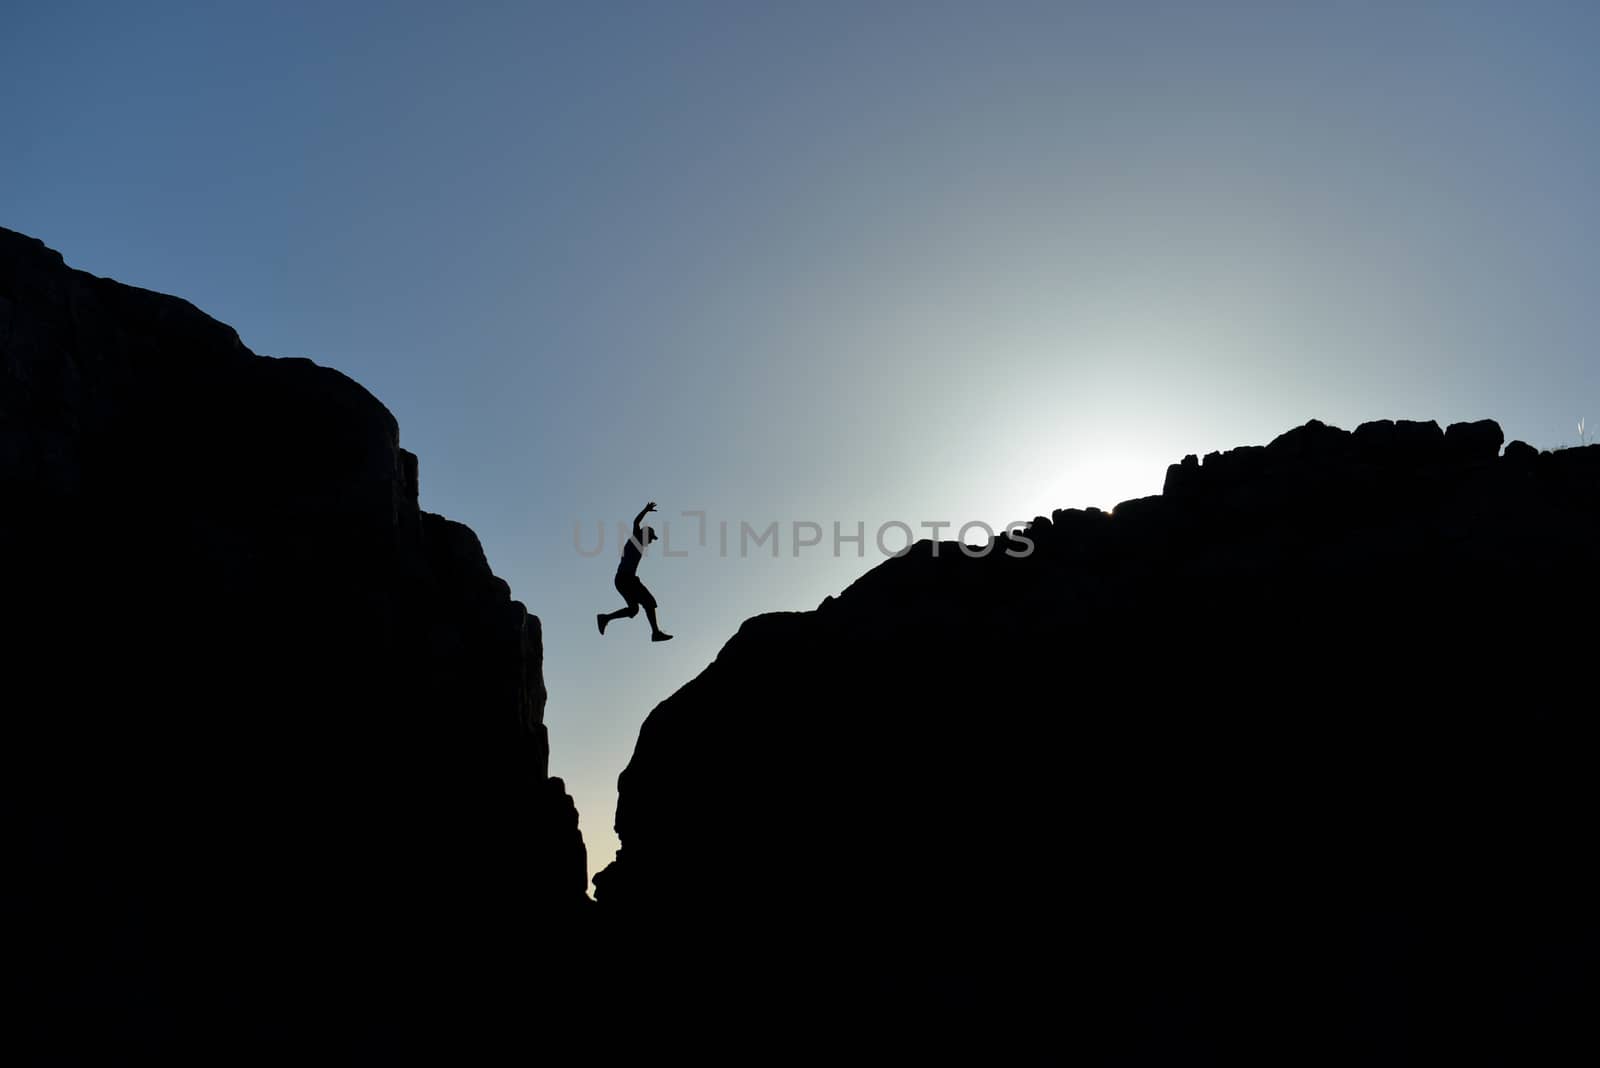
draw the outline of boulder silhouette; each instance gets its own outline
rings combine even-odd
[[[1378,421],[1349,432],[1313,420],[1270,442],[1174,463],[1162,494],[1100,510],[1058,510],[980,558],[925,540],[808,612],[761,615],[745,623],[708,668],[649,713],[619,784],[619,857],[594,879],[624,1016],[651,1034],[697,1018],[741,1023],[691,1032],[701,1043],[914,1059],[1132,1064],[1550,1063],[1592,1054],[1600,890],[1586,852],[1597,802],[1590,618],[1600,569],[1600,446],[1549,453],[1507,448],[1498,425]],[[692,960],[700,980],[674,978]]]
[[[585,852],[571,799],[548,771],[540,624],[494,575],[471,529],[418,508],[418,467],[388,410],[354,381],[308,360],[262,358],[189,303],[73,271],[38,241],[0,229],[0,544],[5,695],[0,773],[14,846],[1,888],[14,1059],[43,1063],[570,1060],[580,1039],[608,1059],[689,1054],[703,1060],[1065,1061],[1086,1064],[1586,1063],[1593,1060],[1600,891],[1588,855],[1597,796],[1589,630],[1597,586],[1600,446],[1540,453],[1494,425],[1376,420],[1348,432],[1313,420],[1271,441],[1172,464],[1161,496],[1043,516],[981,557],[925,540],[810,611],[749,619],[706,670],[650,712],[619,786],[620,853],[584,899]]]
[[[265,359],[186,302],[73,271],[38,241],[0,229],[0,553],[5,565],[5,783],[20,835],[5,893],[16,942],[8,951],[9,1005],[41,1059],[77,1064],[182,1059],[283,1061],[312,1049],[333,1060],[409,1058],[436,1041],[457,1052],[513,1033],[520,1048],[538,1049],[541,1034],[527,1023],[564,1015],[586,911],[586,860],[575,809],[560,780],[549,777],[540,625],[491,570],[471,529],[418,508],[418,458],[400,447],[394,417],[357,382],[305,359]]]

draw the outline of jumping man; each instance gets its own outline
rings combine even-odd
[[[655,599],[636,574],[644,547],[658,538],[653,528],[641,527],[645,516],[657,508],[654,501],[648,503],[634,519],[631,536],[624,545],[614,582],[615,588],[626,600],[627,606],[614,612],[597,614],[598,631],[603,635],[608,623],[614,619],[635,617],[642,606],[652,629],[651,641],[669,641],[673,636],[662,631],[657,623]]]

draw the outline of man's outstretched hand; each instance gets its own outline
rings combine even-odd
[[[644,512],[648,513],[656,510],[656,502],[652,501],[647,503],[644,509]]]

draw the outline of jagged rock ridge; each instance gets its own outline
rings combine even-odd
[[[1161,496],[1036,518],[1024,536],[979,559],[928,541],[874,569],[815,611],[751,618],[703,673],[650,712],[619,786],[619,858],[595,878],[600,913],[618,934],[616,997],[639,1027],[665,1026],[705,1005],[794,1045],[897,1057],[1104,1064],[1531,1063],[1590,1056],[1598,883],[1583,855],[1597,807],[1590,647],[1600,551],[1600,447],[1540,453],[1487,422],[1452,425],[1383,420],[1348,432],[1313,421],[1271,442],[1173,464]],[[690,986],[673,980],[680,961],[694,959],[711,978]]]
[[[394,417],[358,383],[308,360],[257,357],[230,330],[181,300],[73,271],[40,242],[0,229],[0,545],[6,572],[6,771],[24,842],[7,893],[18,932],[11,1005],[48,1059],[102,1063],[193,1056],[226,1063],[315,1049],[336,1059],[417,1052],[419,1042],[513,1032],[536,1049],[542,1001],[561,997],[585,893],[585,854],[572,801],[548,771],[540,624],[491,570],[471,529],[418,508],[417,458],[400,447]]]

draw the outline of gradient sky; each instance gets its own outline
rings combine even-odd
[[[615,784],[648,709],[703,668],[746,616],[812,606],[882,557],[833,559],[831,547],[738,559],[738,523],[843,522],[1005,521],[1158,492],[1166,464],[1188,453],[1262,442],[1313,416],[1348,428],[1370,418],[1499,419],[1507,434],[1546,447],[1576,441],[1579,415],[1600,424],[1600,64],[1600,4],[1508,3],[720,4],[116,3],[11,2],[0,35],[0,89],[8,106],[0,165],[0,224],[41,238],[81,269],[189,298],[265,355],[307,355],[358,379],[392,409],[421,465],[422,506],[472,525],[497,572],[544,622],[552,765],[577,798],[593,871],[612,858]],[[641,619],[599,638],[593,615],[614,607],[615,526],[650,499],[734,524],[734,557],[710,547],[641,567],[677,640],[652,647]],[[574,522],[611,524],[600,557],[574,551]]]

